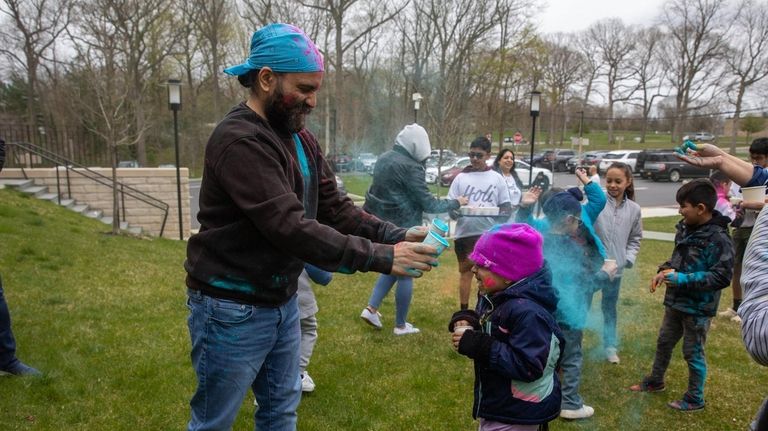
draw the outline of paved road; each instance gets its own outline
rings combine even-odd
[[[636,201],[641,207],[668,207],[677,208],[677,203],[675,199],[676,191],[683,183],[672,183],[664,181],[656,182],[639,178],[635,175],[634,179],[635,183]],[[554,173],[554,185],[557,187],[573,187],[580,183],[574,174],[564,173]]]

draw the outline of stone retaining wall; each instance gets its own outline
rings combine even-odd
[[[149,195],[169,205],[168,215],[163,235],[164,238],[179,239],[179,232],[176,177],[176,168],[117,168],[118,181]],[[79,204],[87,204],[92,209],[102,210],[105,216],[112,216],[112,190],[110,186],[103,185],[71,171],[69,173],[69,190],[67,186],[67,174],[65,168],[60,168],[59,174],[62,199],[68,198],[68,191]],[[159,235],[163,223],[164,211],[125,194],[125,221],[120,214],[120,220],[142,228],[143,233],[155,236]],[[34,180],[36,185],[47,186],[50,193],[57,193],[56,168],[34,168],[24,170],[28,179]],[[190,235],[190,202],[188,174],[188,168],[180,168],[181,184],[182,219],[185,239]],[[0,178],[25,178],[20,168],[7,168],[0,173]],[[110,168],[89,168],[93,171],[110,178],[112,174]],[[121,213],[123,210],[123,202],[119,194]]]

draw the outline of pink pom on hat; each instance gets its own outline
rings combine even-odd
[[[498,275],[514,282],[534,274],[542,268],[544,261],[542,245],[543,241],[541,234],[527,224],[510,223],[495,226],[481,236],[477,242],[472,253],[469,257],[477,266],[485,268]]]

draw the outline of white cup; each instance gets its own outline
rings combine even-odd
[[[454,327],[454,334],[461,335],[466,331],[469,330],[473,330],[473,327],[468,325],[460,325]]]
[[[758,186],[756,187],[750,187],[742,188],[741,190],[744,202],[764,202],[765,198],[766,186]]]

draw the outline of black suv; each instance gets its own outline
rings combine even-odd
[[[707,178],[710,174],[709,168],[703,168],[691,165],[677,158],[672,150],[664,150],[656,152],[641,152],[642,158],[642,166],[640,154],[638,157],[638,171],[643,178],[649,178],[656,182],[662,179],[666,179],[672,182],[677,182],[684,178]]]
[[[570,158],[577,156],[577,152],[573,150],[557,149],[559,150],[549,150],[545,151],[540,159],[534,158],[534,166],[538,167],[546,168],[556,172],[568,170],[567,163]]]

